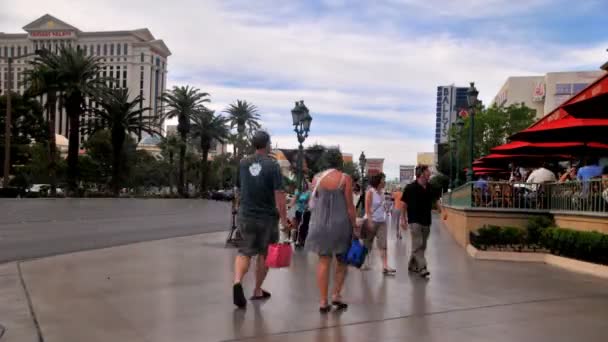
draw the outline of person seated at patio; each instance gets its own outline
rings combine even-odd
[[[475,198],[475,202],[476,206],[478,206],[485,205],[488,201],[489,194],[488,190],[489,188],[488,181],[482,176],[480,176],[478,180],[474,183],[474,193],[476,194]]]
[[[560,183],[564,183],[577,180],[577,171],[578,171],[576,167],[571,167],[560,177],[559,182]]]
[[[580,168],[577,173],[577,179],[583,183],[583,196],[587,196],[589,193],[589,183],[592,179],[601,177],[605,167],[598,165],[598,159],[588,159],[586,165],[586,166]]]
[[[530,184],[539,184],[555,182],[557,181],[555,174],[547,168],[547,164],[543,164],[543,165],[532,172],[529,176],[526,182]]]

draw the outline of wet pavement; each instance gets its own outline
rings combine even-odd
[[[0,199],[0,262],[28,259],[72,252],[113,246],[137,242],[226,230],[231,224],[230,203],[195,199],[189,200],[183,199],[110,199]]]
[[[271,270],[264,288],[272,293],[272,298],[264,303],[250,303],[245,311],[234,309],[231,296],[231,284],[234,249],[224,249],[225,233],[215,233],[148,242],[27,261],[20,264],[42,335],[45,342],[121,341],[405,341],[605,341],[608,328],[608,281],[573,273],[542,264],[479,261],[469,258],[440,225],[433,225],[428,254],[432,278],[428,281],[406,273],[409,235],[402,241],[391,240],[388,245],[391,262],[398,270],[396,277],[389,278],[382,276],[378,252],[372,255],[373,269],[368,271],[350,269],[345,286],[344,298],[351,304],[347,312],[319,315],[315,275],[316,257],[297,251],[290,269]],[[253,274],[248,274],[244,285],[248,296],[253,288]]]

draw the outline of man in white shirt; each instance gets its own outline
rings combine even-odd
[[[527,183],[533,183],[538,184],[555,182],[558,180],[557,179],[554,173],[543,166],[533,171],[530,175],[527,180]]]

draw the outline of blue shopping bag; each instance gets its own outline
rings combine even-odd
[[[368,253],[367,248],[361,243],[359,239],[353,239],[353,240],[349,249],[346,256],[346,263],[355,267],[361,268],[364,263],[366,257]]]

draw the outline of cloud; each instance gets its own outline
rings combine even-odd
[[[436,86],[449,84],[466,85],[470,81],[475,81],[483,101],[489,104],[508,76],[541,74],[551,71],[594,69],[605,61],[605,42],[583,42],[574,46],[541,39],[527,26],[513,28],[512,19],[540,11],[548,5],[558,9],[565,1],[533,0],[409,0],[349,1],[335,0],[291,1],[181,0],[170,2],[155,0],[110,0],[99,2],[60,0],[49,1],[20,0],[0,8],[0,31],[13,32],[47,12],[83,30],[112,30],[148,27],[156,37],[165,41],[173,53],[169,60],[169,85],[192,84],[212,95],[212,108],[219,112],[236,99],[245,99],[259,106],[265,124],[279,135],[286,135],[290,127],[289,113],[295,100],[304,99],[315,117],[313,127],[323,127],[323,135],[313,137],[342,145],[345,150],[359,151],[378,147],[376,156],[385,156],[388,165],[415,163],[415,151],[433,151]],[[465,24],[479,28],[465,34],[454,29]],[[334,134],[328,131],[334,125]]]

